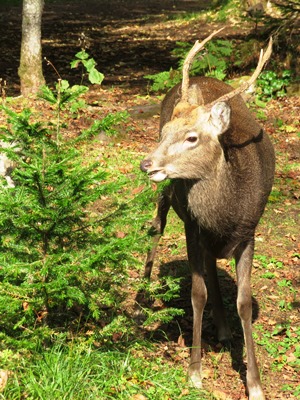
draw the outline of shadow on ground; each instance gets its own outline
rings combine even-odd
[[[213,324],[212,317],[212,309],[209,295],[207,304],[205,308],[203,319],[202,340],[203,353],[212,350],[216,352],[224,351],[229,351],[232,362],[232,368],[238,372],[245,386],[246,386],[246,366],[243,359],[244,342],[242,329],[236,306],[237,288],[234,280],[225,270],[218,268],[218,273],[222,295],[229,323],[233,337],[232,342],[222,346],[218,341],[216,335],[216,330]],[[148,333],[152,340],[165,342],[166,338],[172,342],[178,343],[179,337],[183,337],[186,347],[192,347],[192,334],[193,318],[190,298],[191,294],[191,277],[187,260],[177,260],[168,263],[162,264],[158,267],[159,271],[158,276],[162,277],[170,275],[177,278],[182,278],[179,297],[164,303],[162,308],[167,307],[172,307],[184,310],[184,315],[177,317],[169,323],[160,325],[156,330]],[[141,303],[155,310],[152,302],[145,299],[144,293],[139,293],[136,298],[137,303]],[[253,314],[253,322],[258,318],[259,312],[259,306],[255,298],[252,296]]]
[[[145,85],[144,75],[169,69],[174,62],[170,55],[171,50],[180,36],[180,30],[175,30],[170,24],[170,30],[166,32],[166,26],[160,23],[189,13],[198,12],[207,7],[207,2],[195,0],[166,0],[160,1],[150,0],[146,2],[142,0],[90,0],[83,1],[56,1],[46,2],[42,22],[42,38],[43,56],[51,61],[63,79],[67,79],[72,83],[79,83],[81,78],[81,71],[70,70],[70,63],[80,48],[79,36],[84,33],[86,40],[87,51],[97,62],[98,69],[105,74],[104,85],[121,84],[139,85],[142,80]],[[21,18],[22,10],[21,6],[1,4],[0,9],[0,43],[2,56],[0,62],[0,77],[7,82],[7,90],[9,95],[19,94],[19,86],[18,70],[21,39]],[[44,62],[44,74],[48,85],[58,80],[54,70]]]

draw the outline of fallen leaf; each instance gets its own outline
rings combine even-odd
[[[116,235],[116,239],[117,238],[123,239],[126,235],[127,234],[121,231],[117,231],[119,232],[116,232],[115,237]]]
[[[189,389],[185,388],[186,389],[183,389],[179,397],[180,398],[184,396],[190,395],[188,394],[190,393]]]
[[[214,389],[213,394],[217,400],[232,400],[232,397],[229,396],[228,393],[224,392],[220,390],[215,390]]]
[[[180,347],[186,347],[184,337],[183,339],[183,335],[180,335],[178,338],[177,342]]]
[[[137,194],[141,192],[145,189],[145,185],[140,185],[142,186],[137,187],[132,190],[132,194]]]
[[[233,369],[229,368],[230,369],[226,369],[225,374],[228,376],[235,376],[236,374],[236,373]]]
[[[287,356],[286,361],[289,363],[297,361],[297,357],[292,353],[288,355]]]
[[[280,297],[276,295],[270,295],[266,297],[269,299],[272,300],[276,300]]]
[[[147,399],[144,395],[140,394],[136,394],[134,395],[129,399],[134,400],[147,400]]]
[[[202,370],[201,375],[203,379],[208,379],[213,377],[214,376],[214,372],[213,369],[210,368],[206,368]]]
[[[9,372],[8,370],[0,370],[0,391],[3,391],[6,386],[8,378]]]
[[[131,172],[133,170],[134,166],[130,164],[128,164],[122,167],[119,167],[119,170],[120,172],[125,174]]]

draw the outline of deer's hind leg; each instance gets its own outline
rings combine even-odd
[[[217,272],[216,259],[208,254],[206,254],[205,257],[206,274],[207,274],[209,296],[212,302],[213,316],[214,325],[216,326],[218,335],[218,340],[222,343],[228,343],[232,338],[231,331],[227,321],[221,293],[219,283]]]

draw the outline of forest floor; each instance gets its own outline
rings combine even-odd
[[[110,112],[128,110],[131,116],[127,124],[130,128],[129,133],[120,134],[119,145],[134,153],[140,159],[155,147],[158,135],[160,97],[149,93],[144,75],[157,73],[176,66],[176,60],[170,54],[177,41],[192,41],[204,37],[224,24],[214,22],[208,23],[192,14],[204,9],[207,2],[166,0],[159,2],[153,0],[141,1],[104,0],[100,1],[46,3],[43,21],[43,55],[54,64],[63,79],[76,83],[81,80],[81,72],[71,70],[69,64],[80,49],[79,40],[81,33],[85,34],[88,53],[96,59],[98,70],[104,73],[105,79],[101,88],[91,87],[86,101],[92,106],[82,115],[69,124],[69,132],[72,136],[88,125],[90,121]],[[295,399],[300,393],[296,389],[299,384],[299,361],[295,355],[295,347],[299,338],[300,314],[299,284],[300,250],[299,224],[300,172],[300,154],[299,125],[300,97],[286,97],[279,100],[272,100],[257,114],[264,129],[270,136],[276,150],[277,164],[274,189],[256,236],[256,256],[253,268],[253,294],[255,339],[257,343],[257,355],[267,399]],[[219,263],[222,286],[229,312],[229,319],[232,325],[234,341],[231,352],[224,351],[214,337],[209,312],[205,312],[203,332],[204,387],[212,392],[216,398],[232,400],[245,399],[245,365],[242,360],[242,336],[234,305],[236,293],[235,280],[232,264],[225,259]],[[19,60],[19,45],[21,37],[21,9],[17,6],[0,6],[0,28],[1,46],[0,75],[6,82],[6,93],[10,96],[18,96],[19,88],[17,72]],[[186,348],[190,343],[192,322],[188,282],[183,289],[181,298],[173,301],[171,305],[185,309],[186,314],[172,323],[158,328],[166,334],[158,339],[157,355],[163,356],[170,365],[175,362],[188,366],[188,352]],[[187,264],[185,248],[178,244],[184,242],[183,234],[179,237],[167,231],[160,245],[154,276],[158,273],[159,266],[169,273],[180,275]],[[222,38],[241,40],[252,31],[253,25],[244,22],[242,27],[236,26],[233,19],[221,34]],[[44,63],[45,80],[51,87],[57,78],[53,69]],[[99,149],[103,150],[106,142],[99,142]]]

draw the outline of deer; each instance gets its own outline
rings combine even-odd
[[[257,66],[251,78],[236,89],[223,82],[211,77],[189,77],[189,70],[192,61],[209,40],[220,32],[223,28],[214,32],[201,42],[197,41],[188,54],[183,64],[182,82],[173,87],[166,95],[161,105],[160,124],[160,140],[156,148],[140,162],[140,168],[154,183],[170,179],[170,184],[164,187],[157,204],[157,214],[152,223],[154,231],[153,248],[148,252],[144,275],[149,280],[158,243],[166,225],[168,210],[172,207],[184,224],[188,260],[191,272],[191,299],[193,314],[193,336],[188,374],[191,384],[197,388],[202,388],[201,369],[201,337],[203,312],[209,292],[212,299],[213,321],[216,326],[219,342],[229,342],[232,338],[231,330],[226,318],[217,273],[217,259],[234,257],[236,265],[237,285],[237,308],[243,330],[247,359],[246,390],[250,400],[261,400],[265,399],[255,354],[254,341],[252,335],[252,313],[251,272],[254,253],[255,231],[266,205],[273,184],[275,164],[274,150],[270,139],[252,115],[241,95],[245,91],[254,83],[271,55],[272,49],[272,37],[265,52],[261,50]]]

